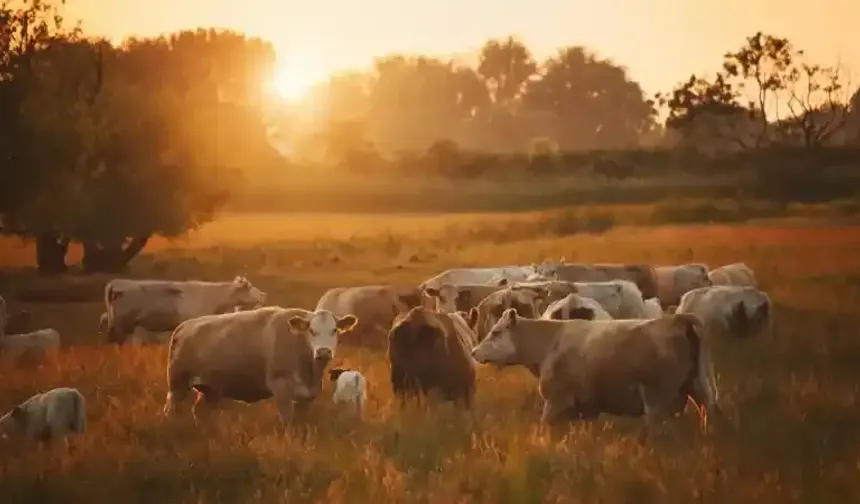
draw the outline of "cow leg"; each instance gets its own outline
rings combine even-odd
[[[293,420],[295,411],[295,405],[293,395],[293,383],[289,380],[281,378],[270,381],[269,385],[281,422],[286,425],[291,424]]]
[[[675,402],[676,395],[672,395],[667,398],[665,393],[661,392],[660,387],[656,387],[652,385],[640,385],[637,387],[642,401],[645,421],[645,429],[644,436],[639,440],[647,440],[660,432],[666,419],[668,418],[670,410]]]
[[[213,389],[205,385],[195,384],[193,388],[197,394],[195,401],[192,407],[192,414],[196,422],[199,421],[200,417],[197,411],[204,413],[204,414],[216,407],[220,399],[220,395]]]
[[[176,374],[169,371],[168,372],[168,391],[163,409],[163,413],[165,417],[170,416],[176,416],[178,413],[177,406],[184,402],[191,390],[190,383],[190,377],[183,373]]]

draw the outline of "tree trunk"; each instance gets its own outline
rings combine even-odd
[[[40,233],[36,238],[36,250],[38,271],[41,274],[53,275],[65,273],[68,269],[65,260],[69,244],[69,240],[60,238],[56,233],[45,233]]]
[[[106,245],[99,243],[87,242],[83,243],[84,253],[82,263],[83,271],[87,273],[122,273],[127,267],[129,262],[143,250],[150,237],[149,236],[133,237],[126,245],[122,243]]]

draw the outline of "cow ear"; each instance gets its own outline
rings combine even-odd
[[[310,321],[303,317],[299,316],[294,316],[289,319],[289,324],[292,330],[299,332],[303,332],[308,330],[310,326]]]
[[[342,333],[351,329],[357,324],[358,320],[356,316],[351,314],[348,314],[338,319],[336,323],[336,327],[338,331]]]

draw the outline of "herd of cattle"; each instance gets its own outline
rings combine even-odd
[[[98,331],[109,343],[165,343],[164,333],[169,333],[165,416],[174,415],[193,391],[197,394],[191,413],[227,398],[251,403],[272,397],[282,420],[287,423],[298,409],[305,409],[320,393],[326,368],[335,356],[339,343],[379,349],[387,354],[392,389],[398,398],[434,394],[470,409],[476,391],[476,365],[523,366],[538,379],[538,390],[544,402],[541,421],[549,425],[606,414],[644,417],[649,431],[664,419],[681,414],[691,399],[702,419],[719,410],[716,379],[710,349],[715,338],[745,338],[773,330],[770,297],[758,288],[754,273],[742,262],[711,269],[703,263],[667,266],[567,263],[564,259],[523,266],[448,269],[417,286],[382,285],[333,288],[324,293],[313,310],[266,306],[266,294],[242,277],[226,282],[113,279],[105,285],[105,308]],[[0,438],[45,441],[86,430],[86,400],[75,388],[58,388],[30,397],[0,418]],[[0,359],[38,359],[59,348],[60,334],[54,329],[31,330],[32,317],[8,312],[0,297]],[[359,369],[329,368],[334,402],[362,411],[368,383]],[[21,333],[10,330],[14,321]]]

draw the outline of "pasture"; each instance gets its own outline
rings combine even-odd
[[[707,263],[713,267],[741,260],[751,266],[776,305],[774,340],[717,343],[714,359],[723,407],[731,420],[713,435],[701,435],[691,410],[651,445],[638,442],[639,421],[610,419],[573,425],[564,439],[552,439],[538,427],[540,407],[534,378],[524,370],[480,368],[475,410],[471,415],[446,405],[400,408],[392,398],[384,354],[340,346],[333,365],[359,368],[368,378],[369,400],[363,421],[345,419],[331,403],[329,382],[304,423],[284,429],[272,404],[229,404],[197,427],[189,416],[165,423],[160,415],[165,396],[166,347],[117,348],[101,344],[96,334],[105,277],[41,278],[26,270],[4,273],[0,290],[11,307],[33,311],[38,326],[59,329],[65,349],[39,371],[5,366],[0,373],[0,409],[5,410],[36,392],[65,385],[78,388],[88,399],[88,433],[69,444],[0,455],[0,496],[3,503],[72,502],[439,502],[602,502],[606,503],[685,502],[849,502],[860,490],[860,384],[857,379],[860,360],[860,226],[809,219],[765,220],[739,225],[648,226],[646,221],[583,230],[548,224],[544,214],[319,216],[228,215],[182,241],[156,241],[132,264],[131,277],[228,280],[241,273],[269,294],[270,304],[312,308],[320,295],[331,286],[421,281],[448,267],[528,263],[549,257],[588,262]],[[21,266],[33,251],[8,240],[0,242],[0,265]]]

